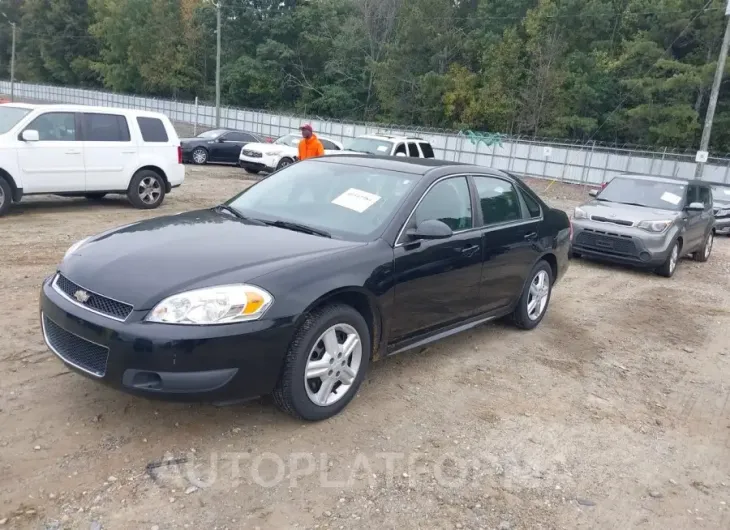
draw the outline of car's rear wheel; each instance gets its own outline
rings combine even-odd
[[[4,178],[0,177],[0,216],[6,214],[10,207],[12,202],[12,189],[9,184]]]
[[[539,261],[535,266],[530,274],[528,283],[527,283],[515,309],[511,316],[512,321],[519,329],[530,330],[536,328],[540,323],[546,314],[552,292],[553,274],[551,266],[545,261]]]
[[[279,170],[292,164],[293,162],[294,161],[290,158],[286,157],[280,160],[275,170]]]
[[[207,163],[208,159],[208,152],[205,148],[201,147],[197,147],[192,151],[191,157],[194,163],[198,165],[203,165]]]
[[[85,194],[85,198],[91,200],[100,200],[104,198],[107,194],[105,193],[88,193],[90,194]]]
[[[693,260],[700,262],[705,262],[709,260],[712,250],[714,242],[714,233],[711,229],[706,238],[702,248],[693,254]]]
[[[681,245],[679,241],[675,241],[665,262],[658,268],[656,272],[661,275],[665,277],[669,278],[673,276],[676,270],[679,261]]]
[[[128,198],[134,207],[141,209],[153,209],[159,207],[163,202],[165,195],[165,183],[163,178],[157,172],[150,170],[140,170],[134,176],[131,181],[128,191]]]
[[[315,311],[307,316],[296,332],[288,350],[281,375],[273,394],[275,402],[281,409],[295,417],[310,421],[324,420],[338,414],[354,397],[366,373],[370,361],[371,347],[369,328],[362,315],[352,307],[340,304],[334,304]]]

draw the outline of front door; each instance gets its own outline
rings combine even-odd
[[[211,146],[210,155],[210,160],[218,162],[229,162],[231,163],[238,162],[242,148],[248,143],[255,141],[253,137],[245,133],[235,131],[231,131],[219,137],[219,141]]]
[[[391,343],[399,342],[450,324],[473,314],[479,302],[479,286],[481,271],[481,232],[474,229],[473,212],[467,177],[453,177],[437,182],[426,194],[409,220],[395,248],[395,303],[390,334]],[[455,232],[450,238],[439,240],[410,240],[405,231],[433,218],[445,222]]]
[[[477,218],[483,228],[483,265],[481,279],[479,311],[483,312],[492,311],[512,305],[521,294],[526,280],[539,254],[535,246],[539,236],[540,216],[539,205],[535,219],[521,202],[517,191],[510,181],[490,176],[473,176],[478,204]]]
[[[693,252],[701,245],[704,234],[704,226],[702,216],[703,212],[699,211],[684,211],[686,222],[686,228],[684,236],[684,243],[682,253],[685,254]],[[700,202],[699,187],[694,184],[688,185],[686,205],[696,202]]]
[[[84,144],[84,157],[86,169],[86,191],[123,191],[128,188],[131,178],[138,165],[138,150],[136,145],[131,141],[128,123],[125,116],[118,114],[92,113],[83,113],[82,126]]]
[[[60,192],[85,192],[85,168],[82,143],[78,134],[78,121],[76,113],[64,112],[47,112],[36,117],[24,130],[37,130],[40,140],[31,142],[19,140],[17,152],[19,170],[22,176],[24,194]]]

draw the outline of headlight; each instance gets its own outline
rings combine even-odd
[[[730,215],[730,209],[720,209],[722,210],[718,210],[715,214],[717,216],[725,216]]]
[[[199,325],[225,324],[246,321],[255,320],[261,317],[273,302],[273,297],[263,289],[253,286],[243,285],[227,285],[207,288],[185,292],[169,297],[156,305],[144,320],[151,322],[174,324]]]
[[[574,210],[574,219],[590,219],[590,217],[584,210],[577,206]]]
[[[87,237],[73,244],[66,252],[63,259],[65,260],[66,259],[72,254],[84,245],[90,238],[91,237]]]
[[[647,231],[655,233],[659,233],[663,232],[672,225],[673,221],[671,220],[660,220],[658,221],[640,221],[637,225],[637,227]]]

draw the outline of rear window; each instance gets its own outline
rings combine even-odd
[[[408,143],[409,156],[412,157],[420,157],[420,154],[417,145],[414,143]]]
[[[166,129],[162,120],[156,118],[138,117],[137,121],[141,131],[142,137],[145,142],[153,142],[164,143],[169,141]]]
[[[84,139],[87,141],[97,141],[126,142],[130,141],[130,135],[126,118],[120,115],[106,114],[96,114],[86,113],[84,116]]]
[[[435,158],[435,155],[431,145],[427,143],[419,143],[420,146],[424,156],[424,158]]]

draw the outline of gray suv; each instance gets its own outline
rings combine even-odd
[[[726,233],[724,234],[730,235],[730,184],[712,184],[713,192],[713,206],[715,218],[715,230],[717,234]]]
[[[594,200],[575,208],[573,220],[572,254],[635,265],[653,269],[663,276],[670,277],[674,274],[680,256],[692,254],[695,260],[705,262],[710,257],[715,233],[712,189],[711,184],[695,181],[633,175],[622,175],[615,178],[601,190],[589,192]]]

